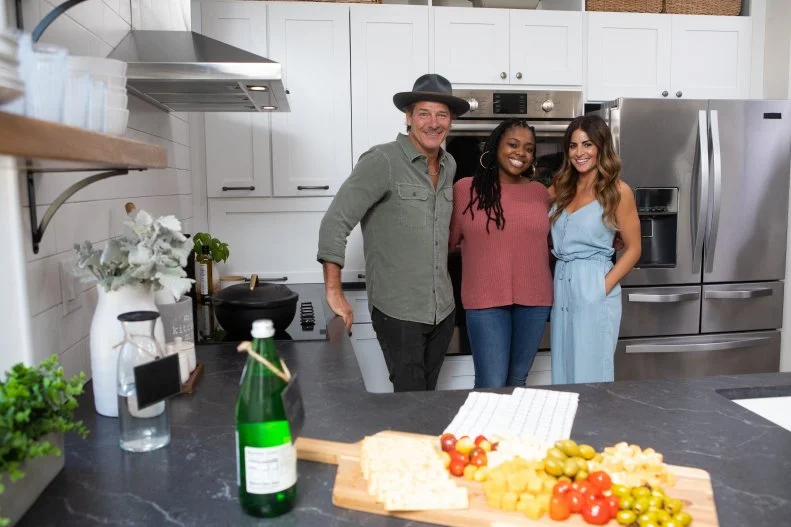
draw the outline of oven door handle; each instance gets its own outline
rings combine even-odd
[[[770,337],[760,337],[758,338],[752,338],[732,340],[720,342],[697,343],[681,344],[639,344],[627,345],[625,348],[625,353],[630,354],[658,353],[677,353],[700,352],[723,351],[743,349],[761,346],[770,342]]]
[[[475,132],[479,131],[486,132],[491,132],[501,123],[469,123],[455,121],[451,126],[451,132],[455,131],[460,132]],[[540,124],[532,125],[535,129],[537,133],[564,133],[567,128],[567,124]]]

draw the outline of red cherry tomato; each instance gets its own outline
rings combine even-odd
[[[583,507],[584,501],[583,495],[579,491],[575,490],[570,490],[567,494],[569,502],[571,512],[576,513],[580,513]]]
[[[578,484],[578,490],[581,494],[586,495],[591,494],[595,496],[601,496],[601,492],[597,486],[587,480],[581,480],[574,483],[574,484]]]
[[[610,490],[612,486],[612,481],[610,476],[606,472],[602,471],[594,471],[588,475],[587,481],[591,482],[594,485],[602,492]]]
[[[565,496],[556,495],[551,498],[549,508],[549,516],[552,520],[561,521],[568,519],[572,513],[569,501]]]
[[[482,450],[477,447],[475,451],[474,449],[470,457],[470,464],[480,467],[481,466],[486,466],[488,462],[487,454]],[[476,453],[476,450],[479,450],[481,451]]]
[[[603,499],[607,504],[609,512],[611,517],[614,518],[620,510],[619,503],[620,498],[617,496],[610,496]]]
[[[444,433],[440,438],[441,447],[443,451],[449,452],[454,449],[457,440],[454,434],[448,433]]]
[[[467,465],[467,463],[457,460],[452,460],[450,464],[449,469],[450,473],[457,477],[461,477],[464,473],[464,469]]]
[[[483,435],[479,435],[475,438],[474,442],[476,446],[480,444],[482,441],[486,440],[488,441],[486,437]]]
[[[584,520],[588,523],[594,525],[604,525],[608,523],[610,519],[610,513],[607,505],[602,499],[594,502],[586,504],[581,510]]]
[[[456,461],[460,462],[464,464],[468,464],[470,460],[469,454],[464,454],[454,449],[448,451],[451,458],[451,462]]]
[[[565,495],[569,493],[572,488],[572,483],[568,481],[558,481],[553,488],[553,495]]]

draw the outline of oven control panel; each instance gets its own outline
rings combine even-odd
[[[470,111],[463,115],[459,119],[513,118],[534,119],[571,119],[583,114],[584,106],[582,93],[577,91],[504,90],[454,89],[452,94],[466,100],[470,103]]]

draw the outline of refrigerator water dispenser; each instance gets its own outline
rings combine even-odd
[[[642,248],[642,254],[635,267],[644,268],[672,268],[676,266],[677,227],[678,205],[678,188],[636,188],[634,193],[641,226]]]

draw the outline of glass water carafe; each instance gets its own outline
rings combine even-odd
[[[118,411],[120,431],[120,447],[124,450],[134,452],[146,452],[161,448],[170,442],[170,429],[168,403],[164,400],[141,409],[138,404],[134,373],[135,367],[163,357],[163,353],[154,336],[154,328],[160,313],[152,311],[134,311],[119,315],[118,319],[122,324],[124,331],[124,339],[118,359]]]

